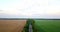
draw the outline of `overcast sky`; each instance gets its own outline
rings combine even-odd
[[[0,0],[0,18],[60,18],[60,0]]]

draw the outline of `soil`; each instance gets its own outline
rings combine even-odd
[[[0,32],[22,32],[23,29],[26,23],[26,20],[0,20]]]

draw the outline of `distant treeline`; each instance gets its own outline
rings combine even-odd
[[[39,18],[34,18],[34,20],[60,20],[60,19],[51,19]]]
[[[0,18],[0,20],[26,20],[30,18],[28,18]],[[60,20],[60,19],[46,19],[36,18],[32,18],[30,19],[39,20]]]
[[[0,20],[28,20],[25,18],[0,18]]]

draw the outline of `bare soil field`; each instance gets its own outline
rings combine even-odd
[[[26,20],[0,20],[0,32],[22,32],[23,29],[26,23]]]

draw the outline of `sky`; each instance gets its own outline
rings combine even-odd
[[[0,0],[0,18],[60,18],[60,0]]]

